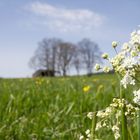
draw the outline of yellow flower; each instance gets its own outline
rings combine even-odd
[[[88,92],[90,90],[90,86],[85,86],[84,88],[83,86],[83,90],[84,92]]]

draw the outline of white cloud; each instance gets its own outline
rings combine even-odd
[[[35,2],[33,4],[32,2],[28,8],[28,9],[38,17],[40,18],[39,24],[45,25],[46,26],[50,29],[56,31],[56,30],[59,31],[67,32],[72,31],[70,32],[81,31],[89,31],[101,26],[102,25],[104,21],[104,17],[101,15],[90,10],[86,9],[70,9],[53,6],[47,3]]]

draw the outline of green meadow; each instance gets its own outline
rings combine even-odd
[[[42,78],[12,79],[0,79],[0,140],[78,140],[81,134],[84,135],[85,131],[91,128],[91,120],[87,117],[87,113],[95,110],[95,106],[98,105],[98,110],[103,109],[108,106],[111,102],[113,97],[119,97],[118,92],[119,90],[117,78],[115,75],[109,74],[104,75],[94,75],[90,77],[85,76],[69,77]],[[98,132],[98,136],[103,140],[114,140],[113,134],[111,130],[107,130]],[[90,88],[86,91],[83,90],[87,85]],[[131,98],[130,90],[128,90],[128,98]],[[133,135],[135,135],[135,130],[133,130]]]

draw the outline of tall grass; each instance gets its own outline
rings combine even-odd
[[[37,140],[76,140],[79,138],[80,134],[84,134],[85,130],[91,126],[91,122],[87,117],[87,113],[90,111],[95,111],[96,106],[98,106],[98,109],[102,109],[106,107],[111,102],[112,98],[118,96],[118,89],[116,85],[117,83],[115,75],[97,75],[99,76],[85,77],[78,77],[56,78],[52,78],[20,79],[0,79],[0,140],[28,140],[32,139]],[[113,139],[113,135],[111,131],[102,131],[98,134],[104,140]],[[88,85],[92,88],[87,92],[83,92],[83,87]],[[96,97],[99,93],[98,98]]]

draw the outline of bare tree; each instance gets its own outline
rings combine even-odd
[[[94,64],[98,61],[100,61],[100,57],[99,57],[101,54],[100,50],[97,44],[94,42],[86,38],[84,39],[78,43],[79,48],[80,46],[80,51],[82,55],[82,60],[80,60],[84,62],[83,63],[85,66],[88,74],[92,73],[92,71]]]
[[[63,73],[63,76],[66,76],[67,72],[67,69],[68,71],[70,64],[71,66],[71,62],[75,52],[75,45],[71,43],[67,42],[64,42],[60,44],[59,47],[59,54],[58,52],[59,60],[58,58],[59,62],[59,66]]]
[[[75,49],[73,61],[72,60],[73,65],[75,68],[77,72],[77,76],[78,74],[79,76],[80,70],[82,67],[82,56],[80,51],[80,47],[79,49],[78,44]]]
[[[57,58],[58,60],[57,56],[58,50],[57,50],[59,45],[61,42],[61,40],[59,39],[54,38],[50,39],[44,39],[38,44],[39,46],[35,52],[34,56],[31,59],[29,63],[29,65],[33,68],[42,68],[50,70],[54,70],[55,71],[57,67]]]

